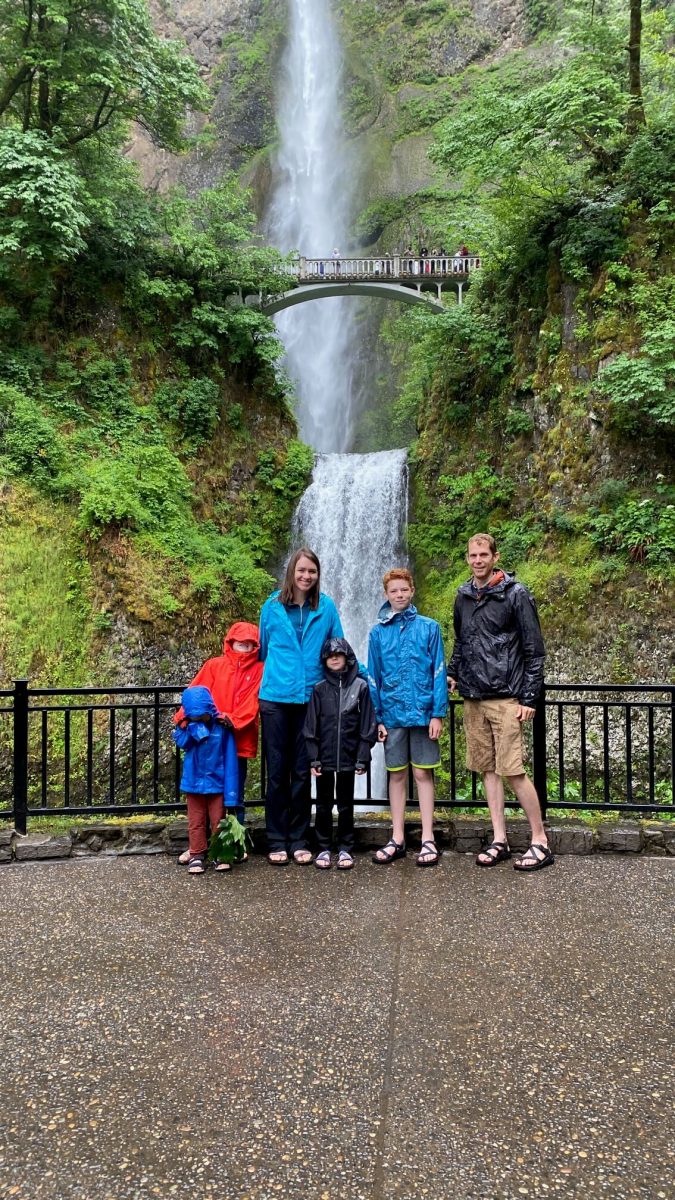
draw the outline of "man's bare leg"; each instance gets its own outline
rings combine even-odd
[[[493,841],[507,843],[507,839],[504,808],[505,804],[504,790],[502,777],[494,772],[485,772],[482,776],[492,823]],[[481,863],[489,864],[495,858],[495,853],[489,854],[482,852],[477,856]]]
[[[531,841],[548,847],[547,835],[543,824],[539,799],[533,784],[525,773],[518,775],[506,777],[509,785],[519,802],[530,824],[531,836]]]

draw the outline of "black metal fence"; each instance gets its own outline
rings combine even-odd
[[[181,763],[170,736],[181,687],[135,687],[60,689],[29,688],[27,680],[17,680],[11,690],[0,691],[0,748],[12,767],[0,781],[0,817],[12,818],[18,831],[25,832],[30,817],[49,815],[75,816],[164,812],[184,809],[179,789]],[[587,809],[648,814],[675,814],[673,765],[675,756],[675,685],[585,685],[548,683],[529,731],[532,776],[542,808]],[[438,804],[448,808],[485,807],[478,779],[464,768],[461,700],[453,699],[437,779]],[[384,796],[373,796],[368,775],[366,803],[387,804]],[[248,802],[260,805],[264,788],[264,765],[258,794]]]

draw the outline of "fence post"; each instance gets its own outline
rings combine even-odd
[[[546,818],[547,804],[547,764],[545,686],[543,684],[541,693],[535,709],[535,715],[533,721],[533,783],[537,793],[543,818]]]
[[[28,785],[28,679],[19,679],[14,681],[13,714],[13,801],[15,830],[21,834],[27,833]]]

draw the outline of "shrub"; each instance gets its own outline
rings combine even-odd
[[[63,443],[55,427],[33,400],[16,389],[0,384],[0,451],[6,467],[11,473],[27,477],[37,486],[45,490],[53,490],[65,460]]]
[[[114,524],[126,526],[136,531],[161,531],[166,536],[180,531],[181,522],[186,518],[186,507],[191,495],[191,485],[179,460],[164,446],[126,444],[117,456],[101,456],[86,466],[80,504],[80,524],[95,537],[100,536],[106,526]]]
[[[638,355],[622,354],[605,368],[599,379],[598,390],[610,401],[613,423],[625,433],[634,433],[639,431],[645,417],[656,429],[675,431],[675,319],[666,319],[646,332]]]
[[[207,376],[179,381],[169,380],[159,386],[155,393],[155,404],[161,414],[180,426],[187,440],[197,446],[207,441],[213,432],[218,421],[221,405],[221,393],[217,384]]]
[[[507,414],[504,424],[504,430],[507,436],[513,437],[526,436],[531,434],[534,429],[534,421],[530,414],[520,409],[511,409]]]

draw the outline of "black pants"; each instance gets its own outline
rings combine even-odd
[[[310,774],[305,742],[302,732],[307,708],[307,704],[288,704],[261,700],[260,706],[267,773],[265,805],[268,851],[273,852],[286,850],[292,853],[307,846],[311,809],[311,795]]]
[[[331,849],[333,828],[332,811],[335,802],[338,810],[337,833],[338,849],[352,852],[354,847],[354,787],[355,771],[324,771],[316,780],[317,792],[315,826],[316,839],[320,850]]]

